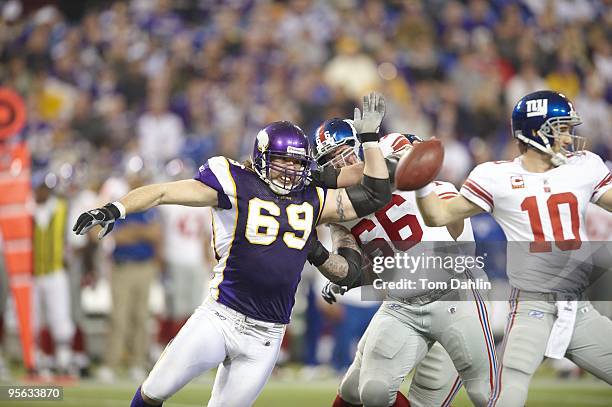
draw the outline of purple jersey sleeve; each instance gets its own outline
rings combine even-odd
[[[198,172],[194,178],[195,179],[212,188],[217,191],[218,201],[218,207],[222,209],[231,209],[232,207],[231,201],[221,185],[220,181],[210,167],[209,161],[201,166],[200,165]]]

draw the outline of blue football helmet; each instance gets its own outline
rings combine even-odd
[[[584,148],[585,141],[584,137],[574,135],[574,127],[580,124],[581,120],[570,101],[563,94],[552,91],[538,91],[529,94],[520,99],[513,109],[511,122],[513,136],[527,145],[537,150],[550,155],[553,165],[558,166],[567,162],[567,157],[569,153],[580,151]],[[571,137],[572,144],[569,149],[562,145],[559,145],[558,151],[553,150],[555,143],[561,137]]]
[[[324,121],[316,130],[313,136],[314,154],[314,158],[320,166],[324,167],[330,165],[336,168],[341,168],[352,163],[358,162],[362,161],[362,151],[352,121],[347,119],[334,118]],[[340,147],[346,145],[352,147],[344,151],[338,155],[334,154]]]
[[[269,124],[258,133],[256,137],[251,158],[253,163],[253,168],[259,177],[269,185],[273,192],[283,195],[302,190],[309,175],[312,161],[308,139],[302,130],[297,126],[287,121],[280,121]],[[298,168],[288,163],[282,165],[274,160],[279,159],[289,159],[300,165]]]

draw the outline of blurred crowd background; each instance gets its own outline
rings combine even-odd
[[[52,288],[53,301],[40,301],[38,349],[41,370],[75,374],[75,367],[86,373],[91,359],[101,362],[100,378],[111,381],[127,367],[131,376],[138,380],[201,299],[211,265],[209,215],[201,211],[161,210],[128,222],[100,245],[95,237],[71,238],[69,230],[78,212],[117,198],[138,184],[193,176],[197,167],[211,156],[221,155],[240,160],[249,155],[256,132],[272,120],[290,120],[311,134],[321,121],[334,117],[350,117],[364,94],[375,89],[385,94],[388,106],[383,130],[443,139],[446,155],[441,178],[460,185],[474,165],[488,160],[512,158],[517,152],[510,135],[510,114],[513,104],[526,93],[544,88],[560,91],[572,99],[584,122],[576,131],[588,138],[588,148],[609,161],[612,156],[612,52],[611,45],[612,9],[610,0],[407,0],[385,1],[351,0],[136,0],[130,1],[0,0],[0,83],[18,90],[27,104],[27,126],[19,136],[31,149],[37,210],[51,212],[49,199],[66,203],[65,254],[62,266],[40,272],[39,278],[61,271],[67,279],[52,283],[66,286],[71,305],[70,321],[57,324],[46,308],[60,302]],[[329,360],[338,374],[349,365],[355,341],[372,313],[371,304],[360,319],[347,317],[358,313],[347,304],[333,308],[319,303],[316,272],[305,272],[283,361],[301,361],[312,367]],[[476,230],[482,239],[504,239],[486,218]],[[137,316],[133,305],[149,302],[148,312]],[[597,222],[602,240],[609,239],[610,229]],[[150,292],[136,294],[141,286],[154,287]],[[146,338],[132,332],[145,328]],[[140,262],[136,270],[125,267]]]

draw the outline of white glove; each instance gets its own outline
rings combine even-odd
[[[385,114],[385,100],[383,95],[372,91],[368,96],[364,96],[363,101],[363,113],[356,107],[354,111],[354,115],[353,124],[358,135],[364,133],[378,133],[381,124]]]

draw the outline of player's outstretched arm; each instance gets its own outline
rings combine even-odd
[[[361,183],[344,189],[330,190],[322,212],[320,223],[339,222],[365,216],[383,207],[391,200],[391,187],[389,182],[387,166],[378,144],[379,135],[378,131],[385,111],[384,96],[373,93],[363,99],[363,117],[358,109],[355,109],[355,115],[354,124],[363,147],[365,162]]]
[[[596,203],[599,206],[605,209],[610,212],[612,212],[612,189],[610,189],[602,195]]]
[[[183,180],[165,183],[148,185],[133,190],[118,201],[125,206],[126,213],[130,213],[143,211],[155,206],[166,204],[171,204],[202,207],[205,206],[216,206],[218,201],[217,191],[197,180],[193,179]]]
[[[484,211],[484,210],[461,195],[446,200],[440,199],[429,184],[428,186],[416,191],[417,199],[417,203],[422,216],[427,226],[433,227],[444,226],[458,222],[464,219],[475,215]]]
[[[197,180],[190,179],[166,183],[149,185],[137,188],[131,191],[118,201],[106,204],[105,206],[82,213],[73,227],[74,232],[81,235],[85,234],[95,226],[99,225],[103,228],[98,235],[100,239],[112,231],[115,220],[126,217],[126,214],[143,211],[162,204],[175,204],[189,206],[216,206],[218,202],[217,191]]]
[[[326,167],[317,174],[316,182],[318,186],[335,189],[340,188],[344,188],[358,184],[362,181],[364,172],[364,163],[360,162],[342,168],[338,170],[331,167]],[[390,183],[393,184],[395,171],[399,158],[391,156],[392,157],[385,157],[385,161],[387,168]]]

